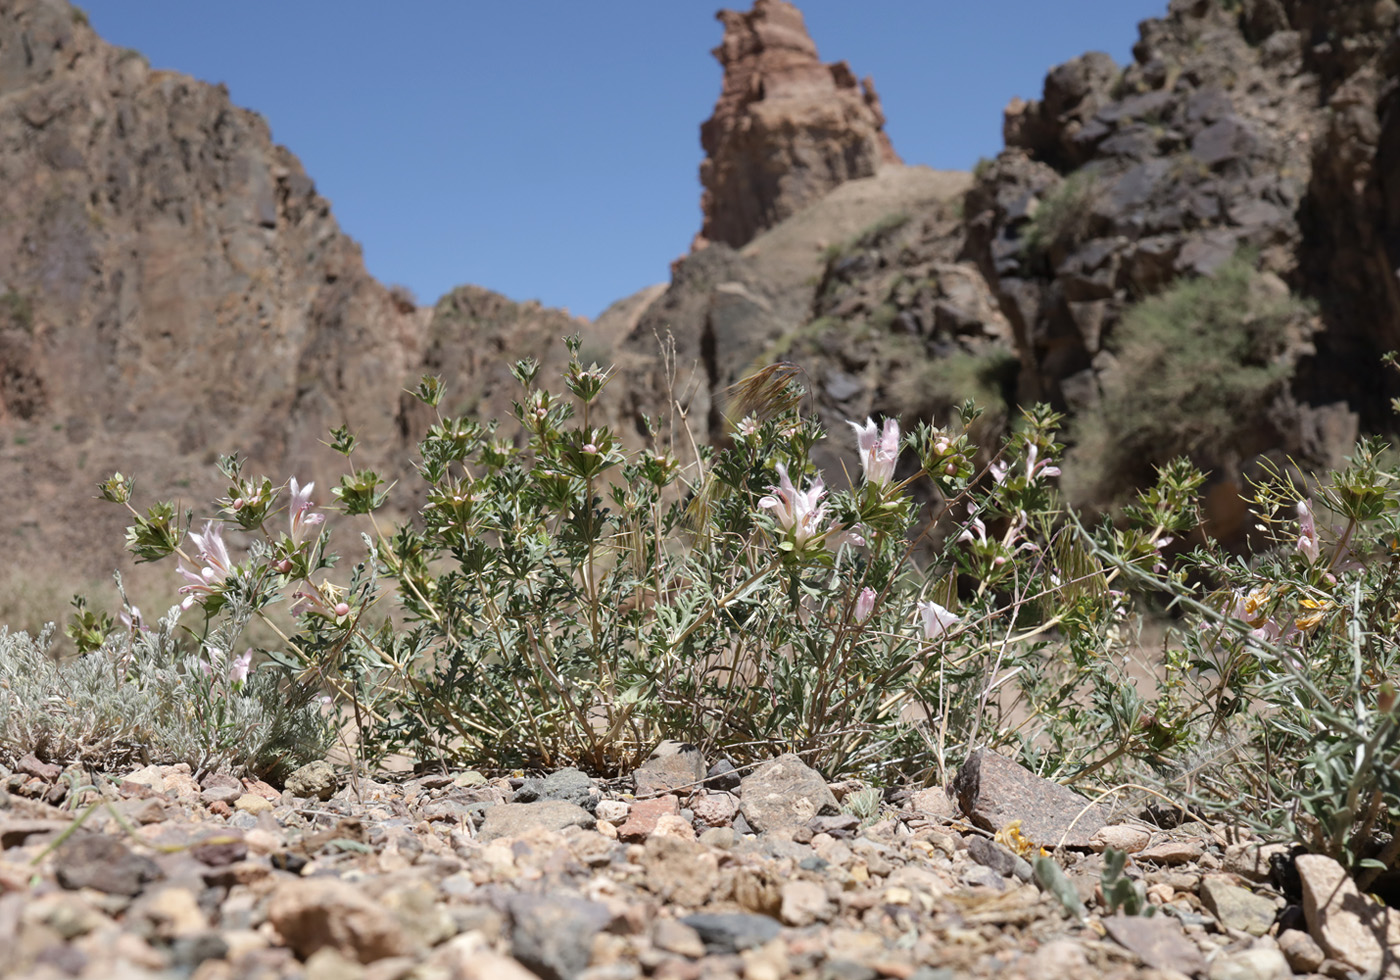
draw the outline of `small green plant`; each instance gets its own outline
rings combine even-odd
[[[0,295],[0,315],[7,319],[11,325],[27,333],[33,333],[34,317],[32,303],[28,298],[12,289]]]
[[[1186,279],[1128,309],[1108,342],[1117,362],[1100,376],[1102,398],[1098,409],[1077,418],[1072,434],[1075,447],[1069,457],[1067,489],[1076,502],[1104,507],[1151,478],[1153,468],[1184,454],[1204,467],[1214,467],[1227,452],[1235,451],[1265,424],[1266,411],[1286,387],[1312,328],[1314,308],[1255,271],[1250,253],[1240,253],[1209,277]]]
[[[1066,251],[1090,235],[1094,211],[1102,191],[1095,174],[1087,170],[1072,172],[1042,198],[1024,230],[1022,236],[1028,251],[1037,255],[1049,255],[1054,252]]]
[[[994,348],[984,355],[957,350],[940,357],[929,357],[921,351],[908,358],[912,368],[893,385],[892,398],[902,414],[914,417],[932,417],[942,414],[968,400],[974,401],[985,413],[979,432],[980,439],[1000,430],[1012,413],[1008,392],[1013,392],[1019,361],[1012,352]]]
[[[827,263],[860,250],[877,246],[895,231],[903,227],[910,219],[908,212],[890,212],[871,224],[846,241],[828,246],[822,253],[822,260]]]
[[[1128,856],[1126,852],[1107,847],[1102,855],[1103,869],[1101,876],[1101,887],[1107,911],[1112,914],[1121,910],[1124,914],[1151,916],[1157,912],[1157,908],[1148,902],[1145,885],[1123,874]]]
[[[70,7],[70,19],[75,25],[84,26],[89,26],[89,18],[85,10],[75,4]]]

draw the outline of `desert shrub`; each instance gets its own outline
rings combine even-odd
[[[925,418],[947,415],[951,409],[971,399],[984,412],[978,423],[977,436],[980,443],[987,444],[1000,433],[1012,412],[1007,393],[1014,385],[1020,362],[1012,352],[997,349],[980,355],[957,349],[943,356],[933,357],[920,353],[910,358],[911,368],[896,381],[891,394],[902,415]]]
[[[887,214],[876,220],[846,241],[828,246],[822,254],[823,261],[829,263],[860,250],[876,247],[896,231],[908,223],[910,216],[907,212],[900,211]]]
[[[27,752],[61,763],[79,762],[106,769],[134,764],[187,762],[197,771],[234,770],[274,779],[324,754],[331,735],[314,688],[286,681],[275,672],[223,654],[213,644],[237,637],[226,627],[246,619],[233,599],[225,629],[202,646],[181,642],[177,629],[181,610],[177,605],[158,624],[114,628],[110,619],[80,609],[75,621],[97,629],[99,645],[81,656],[60,661],[51,655],[52,624],[36,637],[0,626],[0,759],[10,763]]]
[[[1098,409],[1084,413],[1075,423],[1065,487],[1075,501],[1103,506],[1150,479],[1154,468],[1181,454],[1209,467],[1265,427],[1269,407],[1285,391],[1311,326],[1313,307],[1254,270],[1251,254],[1238,254],[1212,276],[1186,279],[1126,310],[1108,343],[1117,362],[1100,376],[1102,398]]]
[[[1056,416],[1043,408],[1027,415],[1005,449],[979,472],[967,429],[926,423],[902,437],[894,421],[859,426],[865,477],[849,489],[827,491],[809,461],[821,433],[786,367],[769,368],[738,386],[732,444],[683,469],[662,438],[632,454],[592,414],[609,373],[580,364],[575,340],[563,399],[537,384],[534,362],[516,363],[518,444],[477,420],[440,415],[418,447],[427,502],[414,522],[367,538],[363,559],[339,573],[306,487],[245,476],[235,458],[221,462],[231,486],[215,520],[186,542],[172,505],[158,504],[135,516],[129,546],[144,560],[179,553],[192,566],[185,591],[204,616],[197,636],[217,637],[242,600],[256,616],[290,599],[296,627],[266,655],[298,676],[321,678],[358,730],[365,755],[393,751],[501,768],[572,763],[611,773],[635,764],[662,738],[683,738],[742,763],[791,749],[828,771],[879,778],[945,771],[974,744],[1004,746],[1050,774],[1084,766],[1136,739],[1137,700],[1117,658],[1103,656],[1126,641],[1127,608],[1106,570],[1062,524],[1053,492]],[[374,513],[388,498],[380,476],[353,466],[354,437],[339,429],[331,441],[352,463],[334,493],[347,515]],[[1106,532],[1114,555],[1151,562],[1163,527],[1191,519],[1185,512],[1152,516],[1149,528]],[[910,487],[927,480],[939,500],[940,546],[931,562],[912,559],[922,535]],[[253,546],[239,563],[226,556],[220,529],[226,524],[252,536]],[[437,411],[445,386],[426,377],[416,394]],[[1085,704],[1104,705],[1093,738],[1080,737]],[[130,481],[112,478],[103,494],[129,505]],[[901,453],[919,465],[907,480],[892,475]]]
[[[1094,210],[1102,191],[1096,175],[1087,170],[1080,170],[1069,174],[1040,200],[1036,209],[1024,227],[1022,238],[1031,254],[1048,255],[1053,252],[1066,250],[1089,236]]]
[[[245,475],[234,457],[220,461],[230,489],[199,533],[167,502],[133,512],[127,546],[142,561],[181,556],[188,629],[176,609],[149,632],[80,606],[68,631],[87,654],[62,666],[44,656],[49,638],[0,631],[0,750],[108,762],[143,758],[263,768],[317,754],[326,746],[309,681],[325,685],[366,755],[403,749],[423,758],[501,767],[580,764],[611,773],[634,765],[662,738],[684,739],[743,764],[793,750],[832,775],[946,780],[974,746],[992,746],[1079,788],[1141,786],[1296,840],[1349,863],[1365,883],[1400,864],[1400,647],[1400,471],[1374,442],[1359,446],[1348,470],[1319,476],[1310,491],[1277,473],[1255,485],[1252,505],[1273,546],[1247,560],[1207,544],[1175,560],[1165,549],[1193,531],[1202,474],[1185,458],[1166,462],[1113,522],[1088,527],[1056,494],[1057,415],[1042,407],[1026,412],[983,468],[965,425],[853,423],[862,471],[849,489],[826,489],[810,460],[822,433],[787,368],[769,368],[738,386],[732,443],[683,468],[660,435],[645,449],[627,453],[593,410],[610,374],[579,362],[573,341],[564,398],[536,384],[535,362],[517,362],[516,440],[477,420],[439,415],[419,446],[426,501],[414,522],[366,535],[360,560],[342,567],[311,487]],[[1182,615],[1158,691],[1140,691],[1124,669],[1136,650],[1134,593],[1162,594]],[[350,463],[334,493],[345,515],[374,514],[389,498],[381,477],[354,465],[355,437],[340,428],[331,441]],[[229,657],[249,621],[290,600],[292,627],[259,666]],[[131,508],[131,481],[117,474],[101,493]],[[425,377],[415,394],[437,411],[445,386]],[[252,540],[240,561],[224,545],[225,526]],[[916,482],[937,505],[921,517],[913,504]],[[872,796],[851,809],[868,820],[878,806]],[[927,559],[914,560],[921,539],[938,537]],[[964,403],[952,417],[975,420],[976,407]]]
[[[1140,566],[1125,569],[1126,579],[1167,594],[1184,613],[1176,644],[1168,648],[1164,696],[1147,724],[1176,734],[1179,750],[1164,768],[1195,805],[1331,856],[1355,870],[1363,887],[1400,865],[1400,708],[1396,686],[1400,660],[1396,610],[1400,607],[1400,467],[1382,465],[1385,446],[1370,440],[1359,445],[1343,471],[1320,475],[1310,489],[1299,485],[1290,475],[1274,470],[1252,486],[1249,504],[1270,545],[1246,561],[1210,542],[1197,548],[1166,576]]]

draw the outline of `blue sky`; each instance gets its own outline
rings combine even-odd
[[[685,252],[699,224],[699,129],[719,93],[721,70],[709,53],[722,37],[714,0],[543,0],[489,4],[478,0],[241,0],[219,3],[184,0],[89,0],[84,6],[96,30],[111,43],[141,50],[153,65],[228,84],[233,102],[264,114],[276,139],[297,154],[347,233],[361,243],[370,272],[386,283],[406,285],[426,305],[457,284],[468,282],[591,317],[615,300],[668,276],[668,262]],[[807,0],[799,3],[823,60],[847,60],[860,78],[871,74],[882,99],[893,144],[906,162],[963,170],[1001,149],[1001,111],[1011,97],[1038,98],[1047,69],[1087,50],[1103,50],[1126,65],[1140,19],[1164,14],[1166,0]]]

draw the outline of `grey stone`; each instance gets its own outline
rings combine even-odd
[[[704,758],[697,747],[688,743],[666,741],[634,772],[636,797],[643,799],[675,791],[683,796],[693,793],[706,780],[707,770]]]
[[[1245,122],[1236,116],[1226,116],[1197,133],[1192,141],[1191,152],[1201,163],[1211,167],[1250,154],[1258,144],[1258,140]]]
[[[1273,925],[1277,911],[1272,900],[1230,883],[1221,878],[1211,877],[1201,882],[1200,895],[1203,904],[1223,927],[1242,931],[1257,937],[1265,935]]]
[[[1292,969],[1297,973],[1314,973],[1320,969],[1326,957],[1322,949],[1308,933],[1295,929],[1285,929],[1278,934],[1277,941],[1280,949]]]
[[[759,832],[780,828],[794,829],[806,825],[814,816],[833,815],[839,812],[839,806],[824,778],[793,754],[787,754],[760,766],[752,773],[741,780],[741,814],[750,826]]]
[[[586,810],[575,804],[560,800],[547,800],[531,803],[514,803],[497,805],[488,809],[478,833],[478,839],[488,841],[501,837],[513,837],[534,829],[562,830],[567,827],[574,826],[592,829],[596,824],[595,818]]]
[[[576,768],[561,769],[542,778],[529,778],[517,789],[512,797],[512,803],[527,803],[539,801],[561,801],[577,805],[591,812],[597,801],[592,781],[586,774]]]
[[[286,780],[285,789],[295,797],[310,798],[327,801],[334,795],[337,787],[337,778],[333,768],[328,762],[318,760],[301,767],[293,772]]]
[[[609,921],[611,915],[603,904],[569,896],[516,896],[508,903],[512,920],[511,950],[516,959],[546,980],[572,980],[588,966],[593,938]]]
[[[706,783],[708,789],[719,791],[733,791],[739,787],[741,778],[732,763],[725,759],[721,759],[711,766],[708,772]]]
[[[953,789],[963,813],[979,827],[994,832],[1019,819],[1022,834],[1038,845],[1049,848],[1062,846],[1089,848],[1095,833],[1107,824],[1105,812],[1068,788],[1037,776],[1016,763],[992,751],[978,748],[959,771],[953,783]]]
[[[284,880],[273,892],[267,907],[268,920],[298,955],[305,958],[328,946],[348,958],[364,963],[409,953],[411,946],[401,924],[389,910],[372,900],[351,883],[332,878]]]
[[[837,370],[831,370],[827,372],[824,388],[826,393],[833,401],[842,402],[849,400],[865,390],[865,386],[861,380],[845,371]]]
[[[1149,967],[1159,970],[1174,970],[1187,976],[1205,972],[1206,963],[1200,950],[1185,934],[1181,925],[1177,920],[1164,915],[1150,917],[1120,915],[1103,918],[1102,923],[1109,937],[1134,953]]]
[[[71,839],[57,850],[55,874],[61,886],[68,889],[92,888],[113,895],[134,896],[140,893],[145,884],[162,876],[159,866],[149,858],[134,853],[119,841],[95,834],[85,834]]]
[[[820,980],[877,980],[879,975],[875,969],[849,959],[828,959],[823,965],[819,974]]]
[[[716,954],[728,954],[763,945],[778,936],[781,930],[779,921],[768,916],[748,913],[700,913],[684,917],[680,921],[695,930],[700,936],[708,952]]]
[[[1212,961],[1207,976],[1209,980],[1291,980],[1293,973],[1283,953],[1278,948],[1262,947],[1223,954]]]
[[[967,839],[967,848],[969,856],[980,864],[1004,876],[1012,876],[1016,870],[1017,857],[1008,850],[992,841],[977,835],[969,835]]]

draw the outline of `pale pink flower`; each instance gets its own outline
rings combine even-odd
[[[877,596],[875,590],[870,587],[864,587],[857,598],[854,610],[854,617],[856,622],[863,622],[869,618],[873,611]]]
[[[796,544],[799,548],[813,537],[824,532],[820,525],[825,512],[825,505],[820,502],[824,492],[824,486],[820,476],[816,477],[808,490],[800,491],[793,486],[784,463],[775,465],[780,481],[779,486],[770,486],[772,493],[761,498],[758,502],[759,507],[773,510],[778,523],[784,530],[792,533]]]
[[[1038,460],[1038,447],[1034,444],[1030,444],[1027,455],[1027,482],[1034,482],[1039,474],[1051,477],[1057,477],[1061,475],[1061,470],[1058,466],[1049,465],[1048,460]]]
[[[936,639],[961,621],[960,617],[935,602],[930,600],[917,603],[917,608],[922,620],[923,628],[926,638],[930,640]]]
[[[857,524],[846,530],[842,530],[842,525],[834,522],[827,530],[826,547],[833,552],[838,550],[843,546],[862,547],[866,546],[866,540],[861,532],[864,530],[862,524]]]
[[[1300,501],[1296,504],[1299,523],[1299,536],[1296,543],[1296,549],[1308,559],[1309,563],[1316,563],[1320,556],[1321,550],[1319,537],[1316,529],[1314,515],[1306,501]]]
[[[976,504],[968,504],[968,510],[971,520],[959,536],[958,540],[986,546],[988,542],[986,528],[984,522],[976,516]]]
[[[126,626],[130,630],[138,630],[144,632],[149,632],[150,628],[144,621],[142,614],[139,607],[131,606],[129,612],[125,610],[119,614],[119,618]]]
[[[180,605],[186,609],[217,592],[232,572],[233,565],[223,541],[221,525],[211,520],[206,522],[203,534],[190,532],[189,537],[197,549],[195,557],[200,567],[197,571],[186,567],[182,561],[176,569],[189,583],[178,591],[185,596]]]
[[[309,513],[312,506],[311,497],[314,481],[301,487],[293,476],[288,483],[291,497],[289,505],[290,535],[294,545],[300,546],[306,538],[309,530],[322,524],[326,518],[324,514]]]
[[[292,597],[294,601],[290,609],[291,615],[296,616],[311,612],[333,619],[348,615],[350,608],[349,604],[341,600],[332,605],[323,597],[320,590],[308,583],[308,589],[295,591]]]
[[[744,436],[750,436],[755,435],[758,431],[758,421],[752,416],[745,416],[739,423],[736,429],[737,433]]]
[[[1005,480],[1009,470],[1009,464],[999,460],[992,463],[990,467],[990,472],[995,483],[999,485]]]
[[[849,424],[856,433],[859,456],[867,482],[878,487],[884,487],[892,481],[899,454],[900,431],[897,420],[890,418],[885,419],[882,431],[878,431],[874,422],[868,417],[864,426],[848,420]]]
[[[250,670],[253,652],[251,647],[234,660],[230,668],[229,679],[234,685],[240,685],[245,682]]]

